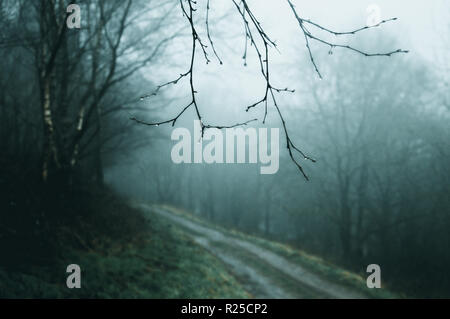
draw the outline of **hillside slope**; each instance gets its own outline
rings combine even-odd
[[[92,235],[96,228],[90,230],[92,237],[89,241],[85,238],[80,238],[84,247],[66,244],[64,253],[43,265],[24,264],[13,267],[0,267],[0,298],[245,298],[250,296],[227,270],[221,261],[197,245],[177,227],[172,227],[168,221],[156,215],[147,217],[147,225],[133,236],[127,238],[103,235],[99,236]],[[81,289],[67,289],[66,284],[66,266],[75,263],[81,267]],[[122,218],[137,218],[134,210],[118,202],[107,207],[121,210]],[[85,237],[79,234],[70,234],[77,237]]]

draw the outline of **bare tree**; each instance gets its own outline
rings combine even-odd
[[[352,67],[341,57],[335,74],[328,83],[316,83],[310,80],[311,112],[307,115],[312,121],[308,126],[310,137],[315,140],[314,148],[318,153],[323,154],[320,158],[323,168],[328,172],[320,183],[320,192],[324,196],[317,199],[323,203],[323,211],[328,213],[328,218],[337,225],[344,259],[362,258],[364,248],[371,237],[375,235],[380,240],[388,241],[390,230],[403,222],[403,217],[398,214],[399,197],[402,191],[393,180],[404,172],[406,176],[408,171],[402,171],[415,151],[410,146],[417,137],[409,132],[409,126],[417,121],[418,106],[413,102],[419,100],[422,93],[414,89],[416,84],[420,82],[419,71],[415,71],[415,76],[410,76],[418,82],[396,80],[395,84],[385,85],[395,73],[407,69],[405,61],[398,61],[388,67],[377,61],[370,63],[352,61]],[[402,73],[406,78],[410,74]]]
[[[66,10],[69,0],[51,1],[42,0],[32,3],[25,1],[1,3],[1,9],[8,4],[8,11],[15,13],[13,26],[17,29],[16,35],[11,31],[0,39],[0,49],[23,47],[32,57],[39,89],[40,112],[43,134],[42,141],[41,176],[44,181],[54,180],[68,184],[85,151],[95,153],[94,159],[97,169],[97,180],[103,180],[101,150],[105,142],[124,132],[120,127],[108,136],[104,128],[106,116],[136,108],[135,104],[139,100],[123,94],[112,98],[112,93],[117,90],[126,91],[119,86],[127,81],[143,67],[156,60],[169,41],[179,35],[179,30],[166,32],[174,6],[170,1],[125,1],[86,0],[81,3],[83,15],[81,30],[69,30],[66,24],[67,15]],[[136,26],[149,16],[153,17],[152,22],[146,24],[151,28],[151,32],[143,32]]]

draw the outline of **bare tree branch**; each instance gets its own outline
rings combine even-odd
[[[252,104],[246,107],[246,113],[262,104],[264,104],[264,112],[262,123],[265,124],[268,112],[269,102],[274,106],[281,121],[286,138],[286,146],[291,159],[299,169],[303,176],[308,180],[307,176],[299,159],[296,158],[296,154],[301,156],[301,159],[316,162],[313,158],[307,155],[295,145],[290,137],[285,120],[275,97],[275,93],[294,93],[294,90],[287,88],[277,88],[272,84],[269,71],[270,63],[269,52],[272,48],[277,50],[276,43],[268,35],[257,18],[252,11],[246,0],[241,0],[238,4],[237,0],[231,0],[238,14],[244,23],[245,45],[243,57],[245,66],[247,63],[248,45],[252,46],[256,53],[261,73],[266,83],[263,97]],[[245,125],[257,119],[229,126],[213,125],[205,124],[202,118],[196,98],[197,92],[194,87],[194,67],[197,44],[201,49],[207,64],[211,62],[208,55],[208,47],[201,40],[194,21],[194,15],[197,10],[197,0],[180,0],[180,7],[190,26],[192,39],[192,49],[189,70],[173,80],[158,86],[154,92],[141,96],[141,101],[157,94],[161,88],[177,83],[184,78],[189,78],[191,97],[191,101],[175,116],[167,120],[151,122],[144,121],[133,116],[129,118],[140,124],[152,126],[158,126],[164,124],[170,124],[174,126],[176,122],[189,108],[193,107],[197,117],[201,124],[202,136],[205,130],[211,128],[227,128]],[[400,49],[382,53],[369,53],[346,44],[331,42],[320,37],[308,30],[307,25],[335,36],[353,35],[359,32],[379,26],[397,19],[393,18],[380,21],[377,25],[363,27],[350,31],[340,32],[332,30],[310,20],[300,17],[292,1],[286,0],[299,25],[305,39],[305,44],[311,61],[318,76],[322,77],[313,55],[310,44],[314,41],[330,46],[330,53],[335,48],[343,48],[363,55],[367,57],[382,56],[389,57],[398,53],[407,53],[408,51]],[[214,47],[214,43],[211,37],[210,28],[209,12],[211,8],[210,0],[208,0],[206,6],[206,33],[212,52],[220,63],[223,63]]]

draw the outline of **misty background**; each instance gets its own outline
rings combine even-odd
[[[303,34],[286,1],[247,1],[266,32],[278,47],[270,52],[270,75],[274,86],[296,90],[276,95],[291,138],[302,151],[315,159],[316,163],[299,159],[310,181],[304,178],[289,156],[280,120],[273,105],[269,102],[267,121],[263,125],[264,107],[260,105],[246,112],[245,108],[264,96],[265,84],[255,52],[249,45],[247,59],[243,59],[246,38],[242,19],[229,1],[212,1],[209,13],[211,35],[222,64],[210,53],[211,63],[206,64],[198,47],[194,78],[198,106],[206,122],[216,125],[231,125],[257,118],[251,127],[280,127],[280,169],[275,175],[260,175],[259,164],[174,164],[169,154],[175,143],[169,136],[175,127],[193,128],[194,108],[187,110],[174,125],[147,126],[131,121],[132,116],[151,123],[172,119],[190,100],[189,80],[185,78],[152,94],[157,86],[175,79],[189,68],[192,40],[190,30],[177,1],[152,0],[126,1],[79,1],[82,10],[81,29],[68,30],[48,74],[52,48],[60,45],[58,29],[51,24],[61,20],[43,9],[49,3],[0,0],[0,150],[2,198],[4,205],[1,223],[5,229],[17,229],[26,224],[25,233],[31,233],[37,222],[58,215],[70,205],[75,212],[77,204],[67,205],[67,195],[76,189],[111,188],[125,197],[149,203],[162,203],[177,206],[213,223],[289,244],[356,272],[364,272],[368,264],[380,264],[384,279],[392,289],[416,296],[449,296],[450,238],[450,143],[450,98],[449,94],[450,6],[444,1],[294,1],[300,15],[335,31],[350,31],[366,25],[369,5],[379,6],[382,19],[399,19],[353,35],[338,37],[321,33],[324,37],[369,52],[387,52],[398,49],[408,50],[408,54],[395,54],[390,57],[367,57],[351,51],[310,42],[312,53],[323,78],[319,78],[310,60]],[[57,148],[58,160],[48,165],[58,168],[42,189],[42,158],[55,156]],[[45,92],[50,92],[49,105],[55,116],[51,135],[45,115]],[[198,22],[202,38],[207,38],[203,23],[206,2],[198,1]],[[27,209],[53,199],[62,195],[62,203],[51,209]]]
[[[255,8],[272,38],[276,39],[280,53],[272,55],[272,74],[279,86],[297,90],[294,94],[286,94],[279,98],[291,133],[303,151],[317,159],[316,164],[304,163],[311,181],[306,182],[288,156],[282,135],[280,139],[280,171],[275,175],[259,175],[259,164],[172,164],[169,151],[176,142],[170,140],[171,128],[151,128],[161,137],[149,147],[134,151],[130,162],[107,169],[107,178],[119,190],[125,189],[127,195],[150,201],[176,204],[214,222],[290,243],[362,272],[368,263],[381,264],[384,276],[401,287],[418,293],[423,284],[445,292],[449,285],[446,273],[449,257],[449,158],[448,55],[447,51],[449,6],[439,1],[431,3],[378,1],[383,19],[399,17],[398,21],[368,31],[350,40],[353,45],[371,52],[381,52],[399,48],[410,50],[409,54],[383,58],[367,58],[344,50],[334,49],[331,56],[327,47],[315,44],[313,51],[324,79],[319,79],[311,64],[295,19],[279,19],[290,14],[288,6],[275,3],[256,4]],[[265,86],[254,57],[243,67],[242,55],[243,37],[239,35],[239,21],[233,22],[233,17],[227,17],[212,30],[219,39],[216,45],[225,65],[199,63],[197,77],[200,104],[208,119],[215,123],[232,124],[238,119],[249,120],[256,116],[262,118],[262,108],[247,114],[244,108],[260,96]],[[373,1],[347,1],[343,3],[323,1],[312,4],[304,2],[297,3],[304,15],[335,29],[347,31],[364,24],[369,14],[366,10]],[[275,109],[269,109],[267,127],[280,126]],[[170,73],[164,68],[161,78],[165,81],[184,70],[183,65]],[[193,115],[179,122],[178,126],[192,128]],[[167,91],[166,95],[189,92],[178,86]],[[169,118],[174,112],[159,111],[157,118]],[[141,105],[152,105],[152,101],[143,101]],[[176,66],[183,57],[173,59]],[[180,106],[177,99],[169,105]]]

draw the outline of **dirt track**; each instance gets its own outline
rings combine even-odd
[[[185,230],[197,244],[203,247],[223,261],[246,289],[251,293],[254,298],[367,298],[360,293],[322,278],[301,266],[273,252],[252,243],[207,227],[173,213],[168,209],[158,206],[151,206],[144,204],[138,204],[137,207],[148,213],[156,213],[168,219]]]

